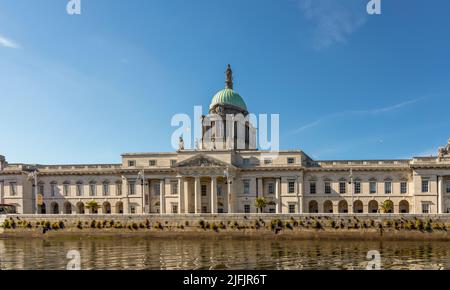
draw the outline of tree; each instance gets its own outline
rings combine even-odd
[[[91,201],[84,206],[92,212],[92,213],[97,212],[97,211],[100,206],[96,201]]]
[[[265,198],[263,197],[258,197],[257,199],[256,197],[255,204],[256,208],[259,209],[260,213],[262,213],[264,208],[268,205],[268,204]]]
[[[380,206],[380,211],[383,213],[388,213],[393,212],[393,205],[392,201],[388,200],[384,201]]]

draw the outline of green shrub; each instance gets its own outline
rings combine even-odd
[[[4,221],[2,226],[4,227],[2,228],[9,229],[11,228],[11,225],[10,220],[6,219],[5,218],[5,221]]]
[[[218,227],[215,223],[211,223],[213,224],[210,224],[210,229],[216,232],[218,231]]]
[[[133,222],[132,225],[132,229],[137,230],[139,229],[139,227],[137,223]]]
[[[424,228],[425,231],[430,232],[432,231],[431,221],[429,220],[428,219],[425,223]]]
[[[81,221],[78,221],[77,226],[78,229],[82,229],[83,227],[83,225]]]
[[[51,223],[48,221],[47,220],[44,224],[44,228],[47,229],[51,229]]]
[[[102,222],[98,221],[96,224],[97,229],[101,229],[103,226]]]
[[[56,222],[52,224],[51,227],[52,230],[59,230],[60,229],[59,224],[60,223]]]
[[[418,230],[423,231],[424,229],[424,225],[422,220],[418,219],[417,219],[415,223],[415,228]]]
[[[65,225],[63,221],[59,221],[58,225],[60,229],[64,229],[65,227]]]
[[[316,229],[321,229],[322,227],[322,223],[321,225],[320,221],[316,220],[314,220],[312,224],[313,228]]]
[[[94,220],[92,220],[90,226],[92,228],[96,228],[96,221]]]
[[[109,223],[109,225],[111,228],[114,227],[115,222],[113,221],[115,220],[111,220]]]
[[[336,224],[335,220],[330,220],[329,225],[329,227],[334,228],[336,228]]]
[[[154,224],[153,228],[154,226],[154,229],[158,229],[162,230],[163,228],[162,224],[158,221]]]
[[[145,224],[141,222],[139,225],[140,230],[141,229],[145,229],[146,227],[146,225]]]
[[[204,220],[199,220],[198,224],[201,229],[205,229],[206,228],[206,224]]]

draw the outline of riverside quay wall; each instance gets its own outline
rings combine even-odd
[[[268,214],[229,214],[217,215],[206,214],[202,215],[6,215],[0,216],[0,238],[15,237],[47,237],[70,236],[88,237],[105,236],[144,236],[158,238],[201,238],[205,237],[238,238],[275,238],[298,239],[372,239],[376,238],[387,239],[435,239],[450,240],[450,215],[368,214],[288,214],[284,215]]]

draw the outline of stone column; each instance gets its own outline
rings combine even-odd
[[[201,188],[200,177],[195,177],[195,185],[194,200],[195,214],[197,214],[201,213]]]
[[[189,201],[191,196],[189,190],[189,180],[184,180],[186,181],[182,182],[184,190],[184,212],[185,214],[189,214],[190,212],[189,206],[192,201]]]
[[[4,204],[4,181],[0,181],[0,203],[3,204]],[[33,193],[32,193],[34,196],[34,190]],[[32,188],[34,189],[34,187]]]
[[[232,196],[233,194],[233,188],[232,186],[234,182],[233,178],[229,178],[227,184],[227,192],[228,204],[228,208],[227,213],[229,214],[233,213],[233,208],[232,204],[233,200]]]
[[[178,213],[183,213],[184,211],[184,185],[183,178],[180,176],[178,179]]]
[[[217,178],[218,177],[214,176],[212,177],[211,178],[211,213],[213,214],[217,214],[218,210],[217,209]]]
[[[122,189],[122,194],[124,194],[123,203],[123,214],[129,214],[129,194],[128,181],[125,177],[123,180]]]
[[[440,176],[438,178],[438,204],[437,202],[438,210],[438,214],[440,214],[444,213],[443,207],[444,203],[443,192],[444,194],[444,187],[443,178],[444,177]]]
[[[297,212],[299,213],[303,213],[303,209],[302,192],[300,182],[300,177],[297,177],[296,180],[296,189],[298,200]]]
[[[160,181],[160,214],[164,214],[166,213],[165,202],[165,181],[166,180],[162,179]]]
[[[257,196],[260,197],[264,197],[264,191],[263,178],[258,178],[257,185],[258,183],[257,190]]]
[[[276,204],[276,214],[280,214],[281,212],[281,203],[280,186],[280,178],[276,178],[275,188]]]

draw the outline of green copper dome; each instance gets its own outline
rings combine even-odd
[[[220,104],[231,105],[238,107],[247,111],[247,107],[244,101],[240,95],[236,92],[230,88],[226,88],[222,90],[216,93],[216,94],[213,98],[211,103],[210,108],[212,108],[216,105]]]

